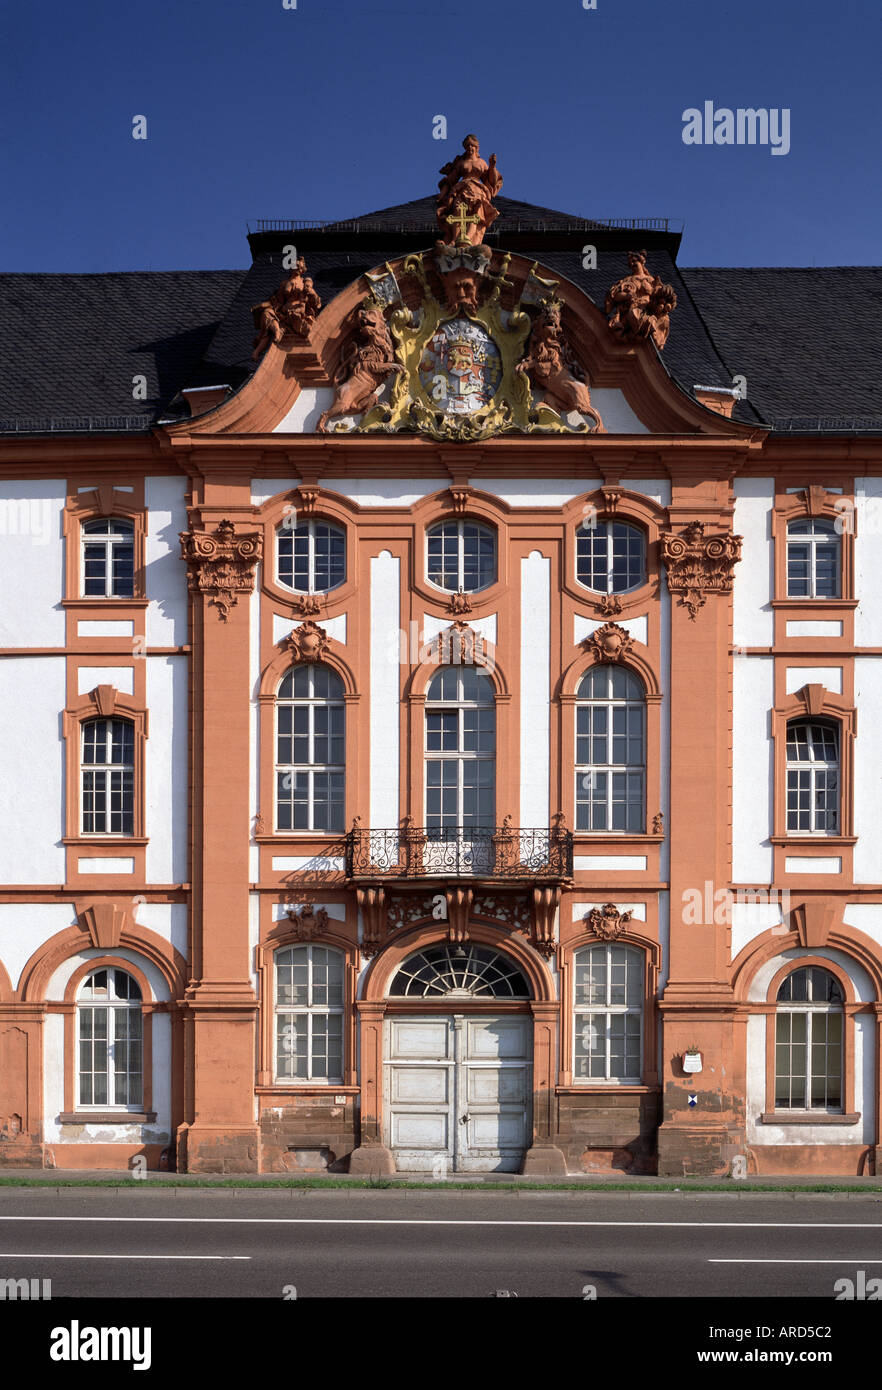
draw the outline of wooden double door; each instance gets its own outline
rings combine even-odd
[[[532,1018],[524,1013],[450,1014],[387,1016],[384,1089],[385,1141],[393,1153],[398,1171],[436,1174],[485,1171],[517,1172],[531,1136],[532,1061]]]

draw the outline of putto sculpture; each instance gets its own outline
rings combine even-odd
[[[312,279],[306,275],[306,262],[301,256],[293,272],[269,299],[252,307],[252,314],[257,334],[253,342],[252,360],[257,360],[273,342],[277,344],[288,334],[306,338],[321,308],[321,300],[314,288]]]
[[[606,295],[605,308],[610,330],[624,341],[650,337],[660,350],[665,346],[670,328],[670,316],[677,304],[677,297],[672,285],[664,283],[647,269],[645,251],[628,253],[629,274],[614,284]]]
[[[442,242],[452,242],[457,246],[480,244],[489,228],[499,215],[498,210],[492,206],[492,200],[500,190],[503,180],[497,168],[495,154],[491,154],[489,163],[480,157],[478,138],[470,133],[463,141],[464,152],[441,168],[442,179],[439,184],[437,215]]]

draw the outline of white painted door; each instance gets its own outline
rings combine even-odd
[[[406,1017],[387,1019],[385,1095],[386,1141],[393,1152],[399,1172],[517,1171],[528,1143],[531,1093],[531,1020],[523,1015],[482,1016],[442,1015],[429,1018]]]

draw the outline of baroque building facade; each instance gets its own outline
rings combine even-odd
[[[257,228],[248,272],[0,277],[10,349],[0,436],[4,826],[0,842],[0,1166],[165,1167],[193,1172],[874,1173],[879,1138],[882,1001],[882,875],[876,854],[882,623],[877,577],[882,461],[863,314],[879,272],[682,271],[669,227],[591,224],[499,197],[501,177],[472,139],[444,171],[439,195],[343,225]],[[825,369],[817,372],[818,308],[849,294],[852,336],[824,324]]]

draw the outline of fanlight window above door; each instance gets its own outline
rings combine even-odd
[[[503,954],[489,949],[471,945],[458,948],[443,944],[417,953],[403,963],[393,981],[389,992],[391,996],[434,998],[452,998],[487,997],[524,999],[529,997],[530,991],[524,976],[515,964]]]

